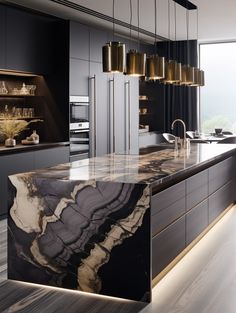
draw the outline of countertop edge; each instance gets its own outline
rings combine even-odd
[[[65,146],[69,146],[69,141],[65,141],[67,142],[62,142],[46,143],[42,143],[35,145],[17,145],[16,147],[8,148],[3,148],[5,147],[0,148],[0,156],[6,155],[10,155],[14,154],[23,153],[31,151],[35,151],[42,150],[59,147]]]

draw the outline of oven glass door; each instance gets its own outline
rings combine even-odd
[[[70,118],[72,123],[78,121],[89,121],[89,106],[87,105],[71,103],[70,106],[71,106],[71,110],[70,115],[71,113],[71,118]]]

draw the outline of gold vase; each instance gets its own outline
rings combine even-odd
[[[12,138],[7,138],[5,141],[5,146],[8,147],[12,147],[16,146],[16,140]]]

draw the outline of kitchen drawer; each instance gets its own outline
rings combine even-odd
[[[186,243],[187,245],[191,243],[208,225],[208,199],[195,206],[191,211],[189,211],[186,215]]]
[[[151,197],[151,215],[154,215],[166,208],[167,208],[179,200],[185,197],[185,181],[183,181],[170,187],[156,194]]]
[[[185,216],[183,216],[174,223],[168,227],[159,234],[155,236],[152,240],[152,279],[163,270],[185,247]]]
[[[152,236],[154,236],[165,228],[176,220],[182,215],[185,213],[185,198],[181,198],[171,205],[169,207],[165,208],[156,214],[151,217],[152,225]]]
[[[209,197],[209,223],[210,223],[220,215],[226,208],[228,206],[233,202],[232,199],[232,191],[233,181],[231,181],[229,182],[219,189]]]
[[[188,211],[194,207],[208,197],[208,170],[205,170],[191,177],[186,180],[186,210]]]
[[[234,173],[233,164],[233,158],[231,157],[223,161],[218,163],[215,165],[209,168],[209,194],[211,194],[228,182],[231,178],[233,178]]]

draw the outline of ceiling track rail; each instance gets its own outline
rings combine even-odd
[[[67,7],[78,11],[109,22],[114,23],[125,28],[130,29],[130,27],[134,31],[147,36],[153,38],[155,38],[155,34],[151,32],[141,28],[138,29],[138,27],[130,24],[118,19],[116,19],[110,16],[101,13],[96,11],[80,5],[68,0],[50,0],[50,1]],[[168,39],[157,34],[156,38],[161,41],[165,41]]]

